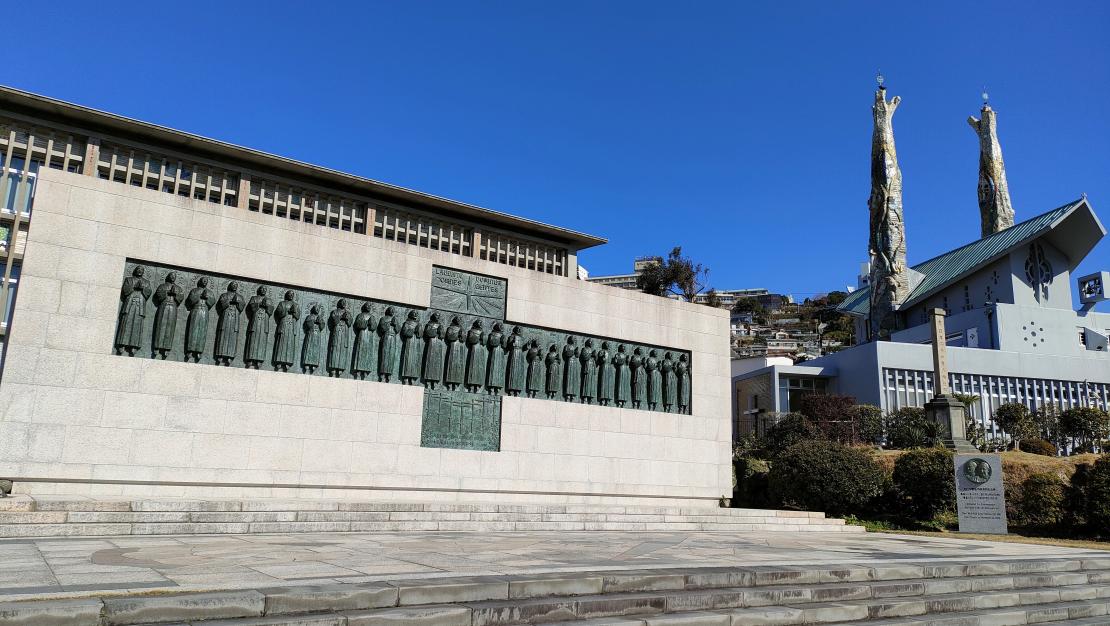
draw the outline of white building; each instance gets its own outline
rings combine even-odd
[[[771,414],[790,412],[800,394],[818,392],[845,394],[888,411],[907,406],[921,406],[934,396],[929,312],[936,307],[948,311],[946,324],[950,381],[953,391],[980,397],[972,412],[991,433],[995,429],[990,415],[1001,403],[1020,402],[1033,408],[1050,403],[1066,408],[1079,405],[1107,408],[1110,395],[1110,356],[1107,352],[1110,314],[1093,312],[1093,304],[1106,299],[1107,273],[1076,278],[1071,274],[1105,235],[1106,230],[1084,197],[912,267],[921,277],[897,311],[901,330],[893,333],[888,341],[867,341],[870,287],[855,290],[839,308],[857,318],[856,331],[863,344],[795,366],[774,365],[734,377],[734,416],[753,411]],[[1078,284],[1081,307],[1074,310],[1072,284]]]

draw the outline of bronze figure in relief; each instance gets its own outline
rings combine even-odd
[[[208,320],[209,311],[215,304],[216,300],[214,292],[208,287],[210,278],[203,276],[197,280],[196,286],[190,291],[185,303],[188,313],[186,324],[184,351],[185,360],[199,363],[201,356],[204,351],[207,338]]]
[[[144,277],[145,269],[142,265],[136,265],[132,271],[132,275],[124,279],[120,296],[121,304],[118,318],[115,345],[116,354],[122,354],[126,352],[128,356],[134,356],[135,352],[141,347],[147,300],[151,297],[152,290],[149,281]]]

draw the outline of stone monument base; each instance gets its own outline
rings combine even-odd
[[[938,437],[941,444],[947,449],[963,453],[975,453],[979,451],[967,441],[965,420],[966,412],[966,406],[959,400],[952,395],[944,394],[935,397],[924,406],[925,410],[928,417],[938,425]]]

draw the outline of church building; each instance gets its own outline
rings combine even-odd
[[[856,347],[792,366],[775,365],[734,377],[733,419],[735,433],[760,432],[779,415],[795,410],[800,396],[810,393],[832,393],[854,396],[858,402],[879,406],[886,412],[909,406],[921,407],[934,396],[931,314],[936,309],[944,310],[951,391],[978,397],[970,412],[990,434],[998,434],[990,415],[1001,403],[1020,402],[1034,409],[1047,404],[1108,408],[1110,400],[1110,314],[1094,312],[1095,305],[1107,299],[1108,272],[1075,277],[1074,272],[1107,233],[1085,195],[1015,224],[996,127],[996,113],[985,103],[979,119],[968,119],[980,142],[979,204],[982,238],[908,267],[901,197],[901,179],[890,121],[900,99],[887,100],[882,86],[875,94],[875,134],[873,138],[869,284],[851,293],[838,308],[855,318]]]

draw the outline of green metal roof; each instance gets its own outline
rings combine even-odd
[[[1050,230],[1063,218],[1085,202],[1082,198],[996,233],[911,267],[923,275],[921,282],[916,286],[901,307],[905,308],[911,306],[921,299],[963,277],[972,271],[998,258],[1013,248],[1041,235]],[[846,313],[862,316],[869,316],[870,286],[853,291],[837,308]]]

